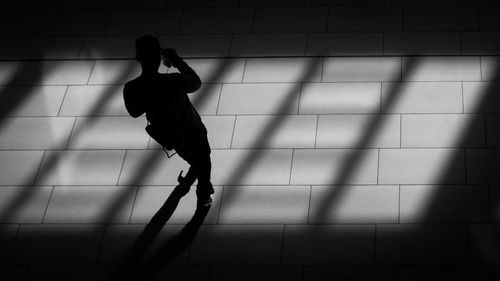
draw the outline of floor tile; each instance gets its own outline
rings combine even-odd
[[[355,226],[341,225],[334,226],[330,225],[326,226],[312,225],[285,225],[282,260],[283,264],[292,265],[366,265],[373,264],[375,230],[374,226],[362,225]]]
[[[328,10],[321,7],[273,7],[271,8],[263,8],[257,9],[255,16],[255,21],[253,27],[253,31],[257,33],[266,32],[264,33],[275,32],[325,32],[327,26]]]
[[[323,60],[320,58],[271,58],[267,59],[259,58],[251,58],[253,59],[248,59],[245,68],[245,73],[243,79],[244,83],[281,82],[320,82],[321,76],[321,71]]]
[[[481,73],[479,57],[422,57],[417,59],[405,57],[407,58],[403,58],[403,81],[481,81]],[[408,65],[414,60],[412,67],[408,70]]]
[[[220,114],[292,114],[297,113],[297,109],[299,101],[300,89],[300,85],[295,83],[273,83],[271,84],[224,84],[222,87],[219,105],[217,113]]]
[[[136,35],[140,36],[144,34],[171,34],[177,32],[181,17],[181,10],[167,10],[157,9],[155,10],[117,10],[112,12],[106,32],[106,34],[115,35]]]
[[[400,117],[397,115],[387,115],[320,115],[318,121],[316,144],[316,148],[388,148],[400,146]],[[373,135],[367,135],[368,132],[373,132]]]
[[[43,156],[43,151],[0,151],[0,185],[29,185],[33,184]]]
[[[179,55],[184,58],[195,57],[223,57],[228,55],[231,39],[232,41],[231,35],[225,34],[210,34],[208,35],[200,34],[194,35],[173,35],[163,36],[159,38],[162,46],[166,48],[175,48]]]
[[[492,56],[488,57],[483,56],[482,58],[481,56],[481,71],[482,81],[500,81],[500,68],[499,70],[500,60],[496,57]]]
[[[305,52],[307,35],[303,33],[289,34],[278,33],[274,34],[235,34],[232,39],[231,43],[231,47],[229,52],[229,56],[239,57],[282,56],[303,56]]]
[[[496,32],[463,32],[462,35],[462,53],[466,55],[498,55],[500,48],[500,33]]]
[[[195,265],[276,265],[280,263],[281,244],[283,232],[283,226],[279,225],[207,225],[201,227],[193,243],[189,263]],[[240,255],[243,251],[246,255]]]
[[[80,265],[43,265],[39,266],[30,266],[28,274],[28,279],[24,280],[42,280],[61,281],[65,280],[82,281],[88,281],[92,280],[97,281],[104,281],[107,277],[110,270],[108,267],[96,265],[88,265],[84,266]]]
[[[377,167],[378,153],[376,149],[297,149],[294,151],[291,178],[291,184],[313,184],[317,185],[358,184],[373,184],[377,183]]]
[[[69,86],[58,116],[129,116],[124,104],[123,97],[123,85],[86,85],[84,86]]]
[[[136,36],[90,36],[86,37],[82,48],[79,54],[79,58],[84,59],[93,59],[128,58],[132,59],[135,58],[135,42]]]
[[[489,222],[489,196],[487,186],[428,186],[417,185],[413,186],[401,186],[400,203],[400,223],[485,223]]]
[[[11,259],[11,262],[17,264],[93,264],[96,262],[99,249],[104,230],[104,226],[94,225],[22,225],[19,230],[18,236],[15,243]]]
[[[0,85],[7,85],[11,86],[13,84],[15,76],[21,64],[20,62],[6,62],[2,61],[1,63],[0,61]]]
[[[402,9],[397,6],[375,6],[355,7],[357,6],[347,7],[336,6],[330,8],[328,27],[328,31],[341,31],[345,32],[362,31],[398,31],[402,29]]]
[[[125,153],[125,151],[117,150],[68,150],[64,151],[46,151],[40,169],[36,182],[37,185],[114,185],[117,183]]]
[[[467,183],[472,184],[495,184],[500,182],[500,176],[496,168],[500,163],[500,149],[468,149],[466,152],[466,159]]]
[[[10,254],[12,248],[17,234],[18,228],[20,226],[12,224],[13,225],[11,225],[4,224],[0,226],[0,237],[2,238],[0,244],[0,260],[4,265],[8,261]]]
[[[186,59],[185,61],[192,67],[199,76],[203,84],[204,83],[241,83],[243,80],[243,76],[245,65],[245,59]]]
[[[401,32],[397,33],[384,33],[384,48],[383,53],[386,55],[459,55],[461,50],[460,47],[460,40],[458,32]]]
[[[1,212],[0,219],[0,223],[42,223],[43,218],[53,189],[51,186],[2,186],[0,189],[0,208]]]
[[[322,80],[324,82],[370,82],[393,81],[399,81],[401,77],[401,57],[357,57],[341,58],[333,57],[331,58],[325,58]]]
[[[306,55],[313,56],[353,56],[360,55],[358,56],[373,55],[381,55],[383,46],[383,35],[376,33],[313,33],[308,36]]]
[[[471,260],[473,264],[484,265],[498,265],[500,258],[500,253],[498,246],[500,242],[498,238],[499,226],[495,224],[472,224],[469,228],[470,237],[471,245]]]
[[[249,33],[250,31],[254,14],[254,10],[249,8],[200,8],[198,9],[190,9],[185,11],[183,15],[181,25],[179,31],[181,33]]]
[[[398,223],[399,201],[399,188],[396,186],[339,186],[313,186],[312,188],[308,223],[313,224],[362,224],[385,223]]]
[[[37,13],[24,10],[25,11],[17,11],[13,10],[9,11],[3,9],[0,15],[0,34],[7,36],[17,36],[32,35],[37,27],[40,20],[40,13]],[[12,25],[11,23],[15,22],[18,24]],[[24,20],[19,21],[20,17]]]
[[[151,231],[145,232],[145,225],[112,225],[107,227],[103,240],[98,262],[100,264],[120,264],[127,255],[133,255],[133,257],[139,264],[147,262],[151,262],[154,254],[159,252],[163,249],[168,250],[166,243],[179,234],[183,227],[182,225],[172,225],[164,228],[155,236],[149,236],[156,234]],[[188,256],[188,249],[185,249],[177,254],[171,259],[164,259],[165,263],[176,264],[186,264]],[[154,262],[161,262],[159,259]]]
[[[57,116],[67,89],[67,86],[22,86],[20,87],[14,86],[12,87],[0,87],[1,98],[2,102],[0,106],[0,114],[3,116]]]
[[[476,7],[463,5],[464,6],[452,6],[448,5],[436,6],[438,5],[420,6],[415,5],[413,6],[408,6],[404,8],[404,29],[410,31],[475,31],[477,27],[477,23],[476,14],[477,14]]]
[[[307,216],[309,205],[309,198],[310,188],[307,186],[226,186],[224,192],[221,210],[219,217],[219,223],[226,224],[302,224],[307,222]],[[225,195],[230,193],[230,197]]]
[[[403,115],[401,127],[401,147],[482,147],[485,143],[485,130],[484,126],[485,122],[483,116],[479,115],[465,114],[421,114],[416,115]]]
[[[149,141],[149,135],[144,131],[147,123],[146,118],[138,118],[134,119],[129,117],[78,117],[76,121],[68,147],[71,149],[146,149]]]
[[[379,163],[379,183],[384,184],[461,184],[465,183],[465,152],[461,149],[381,149]]]
[[[237,116],[233,135],[232,148],[314,148],[314,143],[316,135],[317,117],[313,115],[277,115],[273,116],[267,115],[261,115],[257,116]]]
[[[206,2],[208,1],[200,0],[172,0],[168,2],[168,6],[175,7],[225,7],[238,6],[238,4],[239,0],[217,0]]]
[[[200,115],[214,115],[217,113],[217,109],[219,105],[220,96],[221,92],[222,84],[215,84],[205,83],[207,84],[202,84],[201,88],[196,92],[188,95],[193,105]]]
[[[380,265],[433,265],[437,266],[452,265],[464,265],[467,261],[467,227],[464,225],[378,225],[376,233],[377,237],[376,244],[376,263]]]
[[[10,51],[7,55],[8,59],[77,59],[84,40],[84,37],[20,37],[15,39],[14,39],[10,47]],[[38,46],[35,48],[32,46]]]
[[[382,84],[382,102],[381,111],[385,113],[463,113],[462,88],[460,82],[398,82],[396,83],[388,82]]]
[[[493,5],[486,5],[478,7],[478,20],[479,30],[484,31],[498,31],[500,26],[497,15],[500,10],[499,6]]]
[[[498,130],[496,129],[500,127],[500,115],[499,115],[487,114],[489,115],[485,115],[486,121],[485,125],[486,135],[486,146],[489,147],[500,147],[500,134]]]
[[[118,184],[121,185],[176,185],[179,172],[183,169],[185,174],[188,170],[189,165],[177,155],[169,159],[163,150],[129,150],[126,155]]]
[[[36,30],[36,34],[53,35],[99,35],[105,33],[105,29],[109,19],[109,13],[106,11],[57,11],[44,13]]]
[[[239,149],[237,150],[214,150],[212,154],[212,181],[214,184],[227,185],[276,185],[289,184],[290,173],[290,169],[292,158],[292,151],[289,149]]]
[[[384,280],[388,280],[393,281],[398,280],[398,271],[397,269],[381,267],[349,267],[327,266],[323,266],[319,267],[316,266],[304,267],[304,281],[314,281],[325,280],[325,278],[329,278],[341,280],[367,280],[367,279],[380,281]]]
[[[11,150],[22,149],[65,149],[69,139],[76,118],[68,117],[14,117],[12,118],[0,118],[0,124],[2,124],[2,129],[0,132],[0,149],[7,149]]]
[[[136,192],[136,187],[118,186],[56,186],[53,193],[44,219],[44,223],[128,223],[131,214]]]
[[[265,281],[282,280],[297,281],[301,280],[302,274],[302,269],[299,267],[287,267],[281,266],[273,267],[269,267],[217,267],[212,269],[210,273],[210,280],[216,280],[225,281],[234,280],[235,276],[238,276],[238,280],[243,281],[258,280]]]
[[[89,84],[112,84],[110,85],[124,84],[140,75],[140,65],[136,61],[130,60],[97,60],[93,68],[92,73],[89,80]]]
[[[380,113],[380,94],[381,88],[380,83],[303,83],[301,89],[301,93],[299,109],[299,114],[351,114],[376,113]]]
[[[498,105],[500,104],[500,100],[499,96],[495,94],[500,88],[500,83],[494,82],[463,82],[464,113],[500,113],[500,109]]]
[[[93,61],[31,61],[22,63],[16,75],[15,80],[15,85],[64,85],[85,84],[87,83],[92,69]]]

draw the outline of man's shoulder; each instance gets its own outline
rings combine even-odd
[[[141,87],[142,88],[143,83],[139,77],[136,78],[131,80],[125,83],[123,90],[124,93],[129,93],[138,91]]]
[[[124,87],[127,88],[132,88],[138,85],[139,83],[140,85],[140,82],[138,78],[138,77],[136,78],[131,80],[125,83]]]

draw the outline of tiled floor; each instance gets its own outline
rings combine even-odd
[[[0,14],[0,270],[1,280],[103,280],[126,269],[120,263],[133,255],[142,276],[134,280],[307,280],[497,280],[500,276],[500,179],[498,171],[500,164],[500,74],[500,26],[497,15],[500,8],[494,1],[444,1],[376,0],[369,1],[313,0],[262,1],[258,0],[223,0],[73,1],[48,0],[29,7],[12,1]],[[134,56],[134,39],[145,33],[157,35],[164,46],[175,47],[200,76],[204,85],[190,97],[207,127],[212,148],[214,203],[196,234],[188,223],[195,214],[196,195],[193,190],[181,199],[174,190],[180,170],[187,171],[187,164],[177,156],[169,159],[144,130],[146,118],[131,119],[122,103],[123,84],[141,73]],[[163,228],[147,223],[159,221],[158,210],[167,220]],[[148,261],[162,264],[157,268],[148,267]]]

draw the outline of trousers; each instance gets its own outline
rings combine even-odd
[[[180,150],[176,150],[179,156],[185,160],[190,166],[182,184],[190,186],[194,183],[196,179],[198,180],[197,189],[197,196],[207,196],[213,193],[213,188],[211,182],[211,157],[210,159],[211,149],[208,140],[207,135],[203,134],[197,138],[194,142],[184,147]]]

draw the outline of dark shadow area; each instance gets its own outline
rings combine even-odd
[[[189,192],[189,188],[178,185],[169,196],[166,201],[146,226],[144,230],[126,253],[123,258],[113,271],[109,280],[149,280],[154,278],[162,267],[167,265],[182,252],[189,248],[204,220],[209,211],[210,207],[197,208],[192,218],[179,233],[165,241],[156,251],[147,256],[148,251],[161,230],[173,214],[181,198]]]

